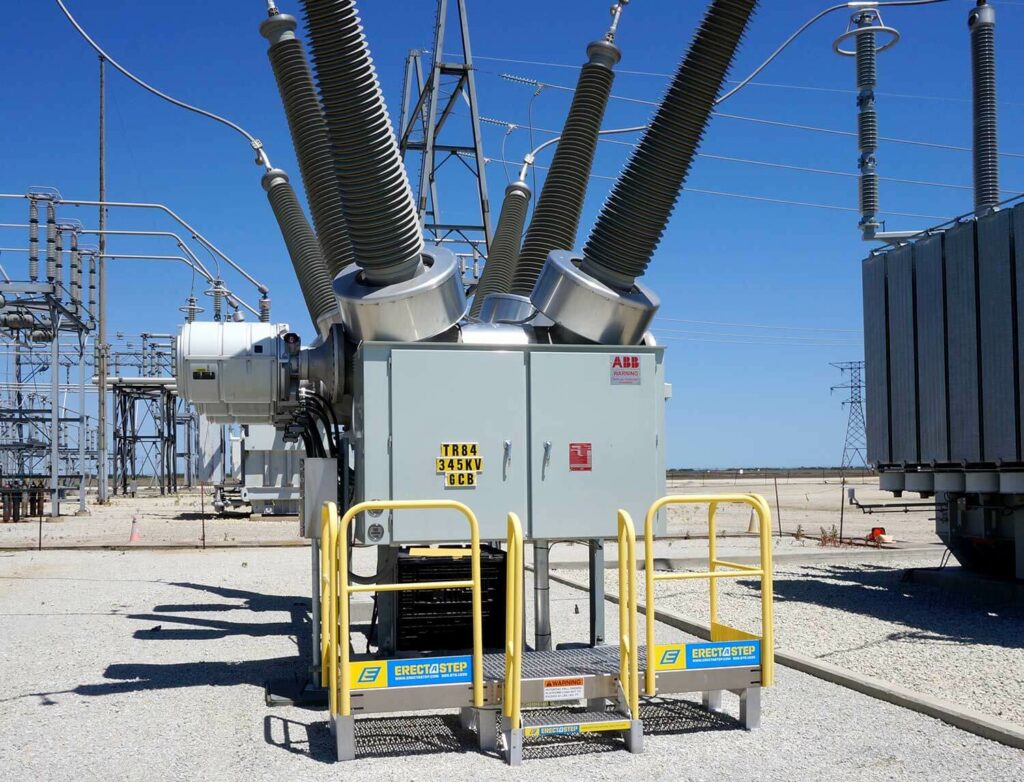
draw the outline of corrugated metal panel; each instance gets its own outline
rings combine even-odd
[[[1024,203],[1017,205],[1012,211],[1012,230],[1016,287],[1015,293],[1016,299],[1016,313],[1017,355],[1018,367],[1024,367]],[[1020,387],[1021,374],[1018,370],[1018,430],[1021,442],[1024,442],[1024,394],[1020,393]]]
[[[936,235],[918,241],[914,246],[915,298],[917,329],[917,357],[919,398],[920,458],[922,462],[948,462],[949,458],[946,359],[946,337],[944,303],[943,237]]]
[[[867,451],[868,461],[873,464],[890,463],[888,367],[885,261],[884,255],[865,259],[862,266],[865,340],[865,384]]]
[[[1017,414],[1013,299],[1010,248],[1011,213],[1001,210],[978,219],[978,280],[981,306],[980,310],[983,440],[985,461],[1014,461],[1018,460],[1017,439]]]
[[[980,461],[982,454],[981,439],[975,255],[975,225],[973,221],[956,226],[947,232],[945,240],[946,266],[948,347],[951,461]]]
[[[916,359],[913,276],[913,249],[907,244],[885,254],[888,298],[889,376],[890,402],[891,461],[916,463],[919,459],[918,450]]]

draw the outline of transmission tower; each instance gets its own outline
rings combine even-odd
[[[452,49],[446,48],[446,32],[449,13],[449,0],[437,0],[434,43],[429,73],[424,77],[424,52],[412,49],[407,57],[398,146],[405,161],[411,151],[420,153],[417,206],[421,223],[426,234],[437,244],[444,244],[461,258],[467,284],[473,284],[480,273],[479,261],[486,258],[490,233],[490,221],[484,158],[480,131],[477,97],[465,0],[454,0],[459,34]],[[441,215],[437,183],[438,173],[445,164],[464,171],[474,183],[478,197],[475,203],[463,208],[464,220],[444,220]],[[455,110],[460,102],[466,103],[466,111]]]
[[[845,469],[860,465],[868,466],[866,455],[866,429],[863,405],[863,379],[864,361],[854,361],[850,362],[834,362],[830,364],[840,370],[846,383],[830,387],[832,392],[839,390],[848,390],[848,397],[843,402],[843,406],[848,408],[848,421],[842,457],[841,467]]]

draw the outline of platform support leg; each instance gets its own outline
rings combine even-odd
[[[622,736],[624,740],[627,750],[631,753],[638,754],[643,752],[643,725],[641,720],[637,719],[631,720],[629,729],[622,732]]]
[[[465,730],[469,730],[474,728],[474,708],[470,706],[462,706],[459,710],[459,719],[460,727]]]
[[[479,749],[483,752],[493,752],[498,750],[497,709],[485,707],[472,709],[473,714],[472,718],[475,723],[478,736]]]
[[[712,713],[721,713],[723,709],[722,704],[722,690],[713,690],[702,693],[702,703],[705,709]]]
[[[336,746],[336,755],[338,761],[355,760],[354,718],[352,715],[346,716],[337,715],[332,718],[334,725],[334,731]]]
[[[760,726],[761,698],[761,687],[750,687],[743,690],[740,696],[740,721],[746,730],[752,730],[756,729]]]
[[[538,651],[551,651],[550,599],[549,570],[549,541],[535,540],[533,544],[534,563],[535,621],[535,641],[534,648]]]
[[[604,550],[604,541],[600,539],[591,539],[589,543],[589,579],[590,593],[589,608],[590,630],[590,646],[595,647],[604,644],[605,639],[604,572],[605,563]]]
[[[506,729],[503,731],[505,747],[505,759],[509,766],[518,766],[522,764],[523,754],[523,730],[521,729]]]

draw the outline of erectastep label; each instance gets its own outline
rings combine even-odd
[[[472,681],[472,657],[468,655],[429,658],[397,659],[350,663],[350,685],[353,690],[399,687],[468,683]]]
[[[655,666],[657,670],[676,670],[755,666],[761,663],[761,642],[757,640],[742,640],[718,642],[658,645],[655,650]]]

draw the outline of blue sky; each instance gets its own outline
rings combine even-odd
[[[674,466],[834,464],[840,458],[846,421],[840,398],[828,390],[843,379],[828,362],[861,359],[860,243],[854,212],[779,204],[685,192],[645,280],[663,299],[656,329],[668,347],[668,374],[675,390],[669,409],[668,463]],[[310,333],[296,283],[245,141],[220,126],[168,106],[108,70],[108,194],[111,199],[166,202],[272,289],[274,317]],[[79,21],[119,60],[158,87],[237,121],[263,140],[275,164],[298,176],[288,133],[258,27],[266,8],[261,0],[163,3],[120,0],[68,0]],[[8,7],[1,56],[4,121],[0,126],[3,192],[23,192],[32,185],[55,185],[66,198],[96,197],[96,58],[48,0]],[[482,114],[521,125],[506,139],[505,158],[518,161],[529,148],[528,112],[533,90],[500,77],[506,72],[560,86],[575,83],[574,69],[507,60],[579,65],[587,43],[605,32],[609,0],[569,0],[537,6],[468,0]],[[880,56],[879,109],[882,135],[959,146],[970,145],[968,0],[952,0],[934,6],[887,10],[883,18],[902,32],[902,43]],[[838,11],[812,28],[757,80],[783,86],[750,86],[721,107],[727,113],[847,131],[855,130],[853,63],[831,53],[832,39],[846,28],[847,13]],[[706,5],[702,0],[636,0],[625,11],[617,41],[624,54],[612,93],[623,98],[657,100],[681,56]],[[850,173],[857,169],[855,139],[718,117],[710,124],[702,153]],[[843,207],[856,207],[856,179],[700,157],[687,181],[691,188]],[[109,278],[111,331],[173,330],[192,281],[184,266],[115,263]],[[363,1],[362,17],[389,105],[397,122],[404,61],[409,48],[432,48],[433,0]],[[1024,153],[1014,130],[1024,118],[1024,103],[1011,76],[1024,66],[1024,51],[1009,44],[1024,34],[1024,2],[995,2],[999,13],[1000,139],[1005,153]],[[883,142],[878,160],[882,176],[959,185],[971,184],[970,153]],[[744,76],[802,22],[828,4],[816,0],[762,1],[730,77]],[[882,209],[945,218],[971,210],[970,190],[883,182]],[[534,127],[560,129],[571,93],[550,87],[533,100]],[[652,107],[632,101],[612,100],[605,127],[643,124]],[[165,231],[172,226],[154,214],[122,212],[113,214],[110,227]],[[630,152],[627,146],[602,143],[593,173],[614,177]],[[577,245],[582,242],[612,182],[593,179]],[[454,219],[468,204],[455,177],[440,187],[445,216]],[[1002,157],[1002,186],[1010,192],[1024,187],[1024,157]],[[173,244],[123,239],[110,247],[124,253],[172,253]],[[506,180],[500,162],[487,166],[495,217]],[[484,126],[485,154],[499,159],[504,129]],[[890,229],[924,228],[940,219],[891,216]],[[0,203],[2,222],[24,222],[24,204]],[[256,297],[244,281],[227,274],[228,284],[254,302]],[[0,260],[12,273],[24,259],[5,254]],[[24,237],[7,231],[2,245],[24,244]],[[298,0],[281,0],[282,11],[298,13]],[[89,223],[96,214],[64,211]],[[535,142],[551,137],[537,129]]]

